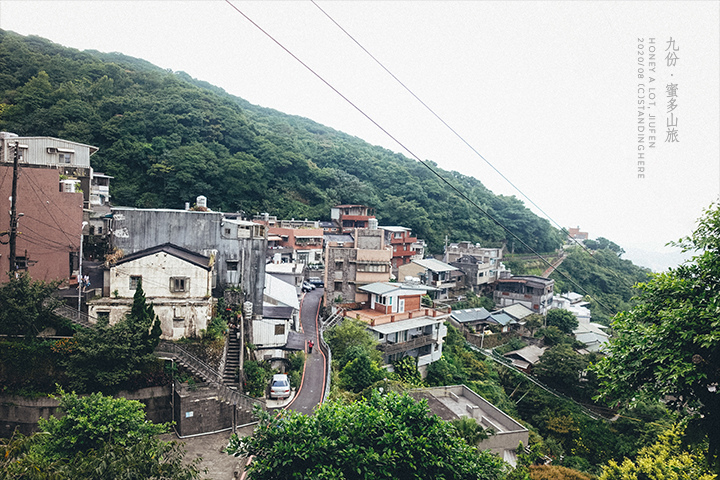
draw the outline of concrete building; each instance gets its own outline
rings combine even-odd
[[[391,265],[393,274],[397,275],[399,267],[410,262],[418,256],[414,246],[419,243],[417,237],[412,236],[411,229],[399,226],[379,226],[385,233],[385,244],[390,246],[393,252]]]
[[[489,450],[513,466],[517,463],[516,451],[520,443],[527,446],[529,438],[529,430],[464,385],[448,386],[417,389],[409,392],[411,396],[417,400],[426,400],[431,412],[446,421],[450,421],[458,418],[467,417],[475,419],[484,428],[493,430],[494,434],[480,443],[478,448],[482,450]]]
[[[548,309],[550,309],[553,301],[554,280],[537,276],[512,276],[508,278],[502,278],[497,281],[494,293],[494,299],[496,306],[503,307],[518,303],[522,304],[537,313],[546,314]]]
[[[505,270],[502,260],[502,248],[489,248],[467,242],[461,242],[448,245],[445,251],[445,261],[465,273],[465,287],[477,293],[487,289],[500,277],[500,273]]]
[[[329,305],[333,303],[360,303],[369,301],[369,295],[360,288],[368,284],[390,280],[392,251],[385,246],[383,229],[355,229],[352,235],[330,235],[325,238],[325,271],[324,284],[325,304]]]
[[[362,320],[368,324],[368,329],[380,343],[379,348],[383,353],[383,363],[390,369],[394,362],[408,356],[416,358],[419,369],[424,376],[428,364],[438,360],[442,354],[442,345],[448,330],[444,324],[449,316],[449,311],[423,307],[421,298],[428,292],[427,287],[414,284],[379,282],[360,287],[361,290],[369,295],[369,302],[362,309],[346,311],[345,316]]]
[[[91,174],[90,156],[97,151],[96,147],[50,137],[22,137],[6,132],[0,132],[0,198],[5,199],[0,210],[0,272],[0,284],[8,279],[3,272],[15,270],[27,271],[34,279],[47,281],[67,279],[77,272],[83,219],[83,209],[89,207]],[[17,224],[16,247],[16,263],[13,267],[9,264],[10,250],[10,216],[14,163],[16,152],[19,166],[16,199]]]
[[[241,291],[244,298],[243,302],[251,302],[253,306],[252,315],[262,315],[263,295],[265,275],[267,236],[265,226],[237,218],[237,215],[208,211],[177,210],[165,209],[141,209],[126,207],[112,207],[112,244],[126,255],[169,242],[189,250],[208,256],[212,255],[215,262],[213,284],[213,291],[216,296],[226,289]]]
[[[266,273],[265,280],[263,318],[254,318],[252,328],[252,342],[257,348],[255,353],[258,360],[268,360],[285,358],[284,348],[287,342],[290,331],[298,331],[300,322],[299,315],[300,306],[295,286]]]
[[[111,325],[120,321],[131,309],[138,284],[141,284],[148,302],[153,304],[154,310],[160,321],[162,330],[162,338],[171,340],[191,336],[198,336],[201,330],[206,329],[212,314],[213,300],[211,296],[213,263],[211,258],[168,243],[133,253],[120,259],[106,271],[105,285],[112,294],[88,302],[89,316],[97,318],[106,317]]]
[[[266,266],[266,273],[271,275],[276,278],[294,286],[296,290],[296,294],[299,295],[302,293],[302,283],[308,276],[308,269],[306,264],[292,262],[290,263],[268,263]]]
[[[449,293],[457,287],[456,278],[451,274],[459,269],[444,262],[431,258],[426,259],[415,260],[398,268],[398,276],[401,281],[412,278],[417,278],[424,285],[433,287],[435,298],[439,300],[449,299]]]
[[[291,220],[280,220],[265,213],[254,216],[253,222],[266,225],[268,229],[268,260],[275,262],[294,262],[309,265],[321,265],[323,260],[323,238],[324,230],[320,226],[320,222],[316,221],[289,219]]]
[[[339,205],[331,208],[331,220],[334,226],[333,231],[325,233],[351,233],[356,229],[364,229],[378,227],[373,208],[362,205]]]

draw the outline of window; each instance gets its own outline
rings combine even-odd
[[[110,312],[108,311],[97,311],[96,313],[97,321],[98,323],[105,322],[109,322],[109,318]]]
[[[404,236],[403,235],[401,232],[398,232],[394,233],[394,238],[399,239],[400,239]]]
[[[230,228],[225,228],[224,230],[224,234],[227,236],[230,236],[231,235],[231,231]]]
[[[142,276],[130,276],[130,280],[129,289],[132,290],[136,290],[142,279]]]
[[[334,285],[334,291],[342,291],[342,282],[335,282]]]
[[[184,292],[189,291],[189,278],[185,277],[170,277],[170,288],[171,292]]]
[[[238,267],[238,262],[236,261],[226,261],[227,271],[237,271]]]
[[[72,155],[69,153],[58,153],[58,163],[70,164],[71,162]]]
[[[173,318],[173,328],[184,328],[184,318],[179,318],[175,317],[177,318]]]
[[[284,335],[285,333],[285,325],[283,324],[276,324],[275,327],[275,335]]]
[[[387,264],[358,264],[357,269],[358,272],[367,272],[380,273],[384,273],[388,271]]]

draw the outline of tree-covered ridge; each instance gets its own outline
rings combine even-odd
[[[580,248],[573,248],[558,269],[549,276],[555,280],[555,292],[562,292],[572,291],[589,295],[590,306],[592,313],[593,320],[609,325],[611,317],[616,313],[630,309],[632,305],[631,300],[636,291],[632,288],[638,283],[646,281],[651,273],[649,269],[635,265],[631,261],[620,258],[617,253],[609,249],[596,250],[591,254]]]
[[[420,163],[309,120],[253,105],[183,73],[168,72],[147,62],[116,53],[106,54],[65,48],[39,37],[26,37],[0,30],[0,130],[31,136],[54,136],[97,146],[101,150],[91,158],[94,169],[115,177],[111,185],[114,204],[127,206],[179,208],[199,195],[208,195],[212,209],[252,213],[264,211],[283,217],[328,219],[331,206],[344,203],[359,203],[373,206],[382,225],[401,224],[412,228],[415,234],[427,241],[432,252],[440,252],[446,234],[453,241],[467,240],[500,246],[509,235],[466,201],[459,198]],[[536,251],[551,251],[561,245],[561,233],[528,210],[516,197],[495,196],[476,179],[435,167],[467,196],[489,212]],[[516,243],[516,251],[526,248]]]

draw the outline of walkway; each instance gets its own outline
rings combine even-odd
[[[294,399],[285,408],[300,412],[308,415],[312,413],[316,405],[320,404],[323,400],[326,384],[327,373],[329,367],[327,363],[327,353],[321,348],[319,334],[319,309],[324,289],[315,289],[305,294],[301,303],[301,324],[307,352],[307,341],[312,340],[314,344],[313,352],[307,355],[301,385]]]

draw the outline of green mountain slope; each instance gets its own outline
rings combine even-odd
[[[54,136],[99,146],[101,150],[91,158],[94,169],[115,177],[111,189],[114,205],[179,208],[200,194],[208,196],[210,208],[227,211],[266,212],[284,217],[328,219],[330,206],[343,203],[360,203],[375,207],[381,225],[406,225],[428,242],[431,252],[440,252],[446,234],[452,241],[467,240],[498,246],[507,240],[507,234],[473,206],[457,197],[420,163],[311,121],[253,105],[188,75],[166,71],[147,62],[120,54],[68,49],[36,36],[26,37],[0,30],[0,129],[21,135]],[[495,196],[474,178],[438,169],[463,191],[537,251],[551,251],[561,245],[561,234],[546,221],[533,214],[515,197]],[[515,251],[524,250],[516,241]]]

